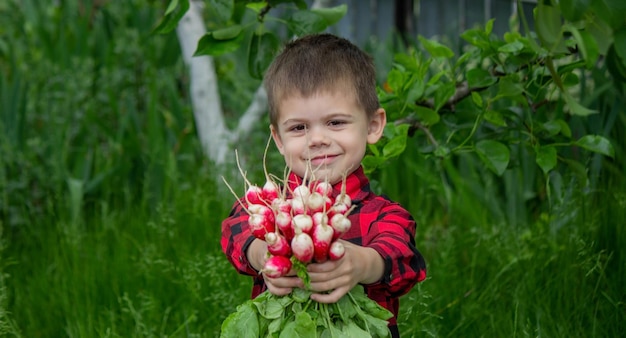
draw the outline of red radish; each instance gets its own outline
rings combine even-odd
[[[292,239],[294,234],[294,230],[292,224],[292,217],[288,212],[278,211],[275,217],[275,223],[278,228],[284,237],[288,240]]]
[[[293,215],[292,224],[293,228],[296,234],[301,232],[306,233],[310,233],[312,229],[313,225],[312,217],[306,214],[298,214],[294,216]]]
[[[314,188],[314,191],[324,196],[330,197],[332,193],[332,186],[329,182],[325,181],[323,181],[317,183]]]
[[[291,254],[291,249],[287,240],[283,236],[278,234],[274,232],[270,232],[265,235],[265,240],[268,246],[268,250],[272,255],[277,256],[282,256],[289,257]]]
[[[264,204],[263,193],[262,188],[259,187],[255,185],[251,185],[246,191],[245,196],[245,200],[250,204]]]
[[[314,254],[314,247],[312,239],[308,234],[302,232],[295,235],[291,242],[291,247],[293,254],[293,256],[301,262],[305,264],[311,262]]]
[[[304,214],[308,211],[307,210],[306,204],[304,199],[300,197],[294,197],[291,201],[291,210],[292,210],[294,214]]]
[[[306,200],[306,206],[307,206],[310,213],[313,213],[327,209],[326,206],[327,197],[321,194],[316,192],[312,192],[308,197]]]
[[[342,204],[336,204],[336,203],[328,209],[329,218],[335,215],[336,214],[343,214],[347,213],[348,209],[349,209],[346,205]]]
[[[348,208],[350,208],[352,204],[352,203],[351,199],[349,195],[342,192],[342,193],[338,195],[335,199],[334,205],[344,205]]]
[[[261,271],[263,273],[268,277],[272,278],[276,278],[284,276],[290,271],[292,267],[292,263],[290,259],[284,256],[271,256],[265,263]]]
[[[270,223],[274,223],[275,222],[275,218],[274,213],[271,208],[268,207],[264,205],[256,204],[252,204],[248,206],[248,210],[251,215],[256,215],[254,214],[260,215],[266,218],[266,222]]]
[[[342,214],[336,214],[334,215],[333,215],[329,222],[330,224],[333,228],[335,232],[334,239],[338,238],[349,230],[351,226],[351,222],[348,217]]]
[[[343,244],[339,241],[335,241],[331,243],[329,250],[329,259],[332,260],[338,260],[342,258],[345,254],[345,248]]]
[[[294,189],[293,194],[296,197],[300,197],[304,199],[308,198],[308,197],[310,194],[310,189],[305,185],[299,185]]]
[[[265,200],[270,202],[275,200],[279,196],[279,192],[278,187],[274,182],[268,179],[262,188],[262,196]]]
[[[312,234],[312,238],[314,247],[314,260],[320,263],[326,261],[328,258],[329,249],[333,238],[334,232],[333,228],[323,223],[314,227]]]
[[[315,213],[311,216],[313,224],[314,227],[323,223],[326,224],[328,224],[329,219],[326,213],[325,213],[321,211]]]
[[[275,210],[290,213],[292,208],[291,203],[291,199],[289,199],[277,198],[272,201],[272,208]]]
[[[251,214],[248,220],[248,223],[251,229],[252,234],[257,238],[264,240],[267,233],[275,231],[275,224],[272,219],[271,223],[264,215],[260,214]]]

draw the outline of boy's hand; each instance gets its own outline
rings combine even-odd
[[[265,283],[267,287],[269,292],[277,296],[282,296],[290,294],[295,287],[304,288],[303,283],[301,279],[297,276],[295,270],[292,269],[286,276],[277,278],[271,278],[263,275]]]
[[[291,293],[292,289],[296,287],[303,288],[303,283],[301,279],[297,277],[296,272],[292,269],[286,276],[277,278],[271,278],[263,274],[264,281],[270,293],[278,296],[282,296]],[[248,260],[255,270],[260,271],[264,265],[268,255],[267,242],[257,239],[255,239],[251,244],[247,252]]]
[[[356,245],[342,240],[345,247],[345,253],[344,257],[336,261],[329,261],[322,263],[309,264],[307,269],[311,280],[311,288],[314,292],[311,296],[312,299],[321,303],[332,303],[336,302],[353,288],[357,283],[370,284],[379,281],[382,277],[384,270],[384,262],[381,256],[373,249]]]

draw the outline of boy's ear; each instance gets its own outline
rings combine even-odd
[[[386,123],[386,112],[383,108],[379,108],[373,115],[370,120],[368,126],[368,130],[367,141],[369,144],[373,144],[377,142],[382,136]]]
[[[271,134],[274,141],[280,153],[280,154],[284,155],[283,150],[283,146],[282,141],[278,132],[274,126],[272,125],[270,125]]]

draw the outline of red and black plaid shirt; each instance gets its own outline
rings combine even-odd
[[[385,261],[385,270],[382,278],[378,283],[363,285],[368,296],[393,313],[394,317],[390,319],[390,327],[397,330],[396,323],[399,307],[399,297],[405,294],[417,283],[425,279],[426,275],[425,261],[415,246],[415,237],[416,225],[411,215],[403,207],[383,196],[376,195],[371,191],[368,179],[361,167],[346,178],[346,192],[351,197],[353,205],[357,206],[349,216],[352,226],[341,238],[358,245],[375,249]],[[254,239],[247,224],[248,215],[237,201],[229,216],[222,223],[222,234],[221,243],[224,253],[239,273],[255,277],[252,293],[253,299],[266,289],[263,278],[247,261],[246,250]],[[301,179],[292,173],[288,179],[291,190],[301,183]],[[334,197],[339,195],[342,183],[338,182],[333,188]]]

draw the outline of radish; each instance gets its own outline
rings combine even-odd
[[[329,217],[332,217],[337,214],[346,214],[349,208],[344,204],[336,204],[335,202],[335,204],[331,206],[328,210]]]
[[[303,182],[303,184],[296,187],[293,192],[293,196],[301,198],[305,200],[309,197],[310,193],[311,193],[309,188]]]
[[[325,181],[321,181],[323,182],[318,182],[314,187],[314,191],[324,196],[330,197],[332,193],[332,186],[329,182]]]
[[[307,212],[307,207],[304,199],[300,197],[294,197],[291,201],[291,209],[293,212],[293,214],[306,214]]]
[[[261,214],[253,214],[249,216],[248,223],[250,227],[252,234],[257,238],[264,240],[267,233],[275,231],[275,224],[273,220],[269,222],[268,218]]]
[[[314,260],[319,263],[324,262],[328,259],[328,255],[330,246],[333,239],[334,232],[333,228],[325,223],[322,223],[314,227],[312,234],[312,238],[314,247]]]
[[[314,253],[314,247],[312,237],[302,231],[301,233],[296,233],[291,242],[291,247],[293,254],[293,256],[301,262],[306,264],[312,261]]]
[[[327,225],[329,220],[327,214],[321,211],[315,213],[311,216],[313,224],[313,228],[314,227],[323,223],[323,224]]]
[[[311,192],[306,200],[306,206],[307,206],[310,213],[314,213],[325,209],[326,201],[326,197],[317,192],[312,192],[312,194]]]
[[[255,185],[252,185],[246,190],[245,195],[245,200],[250,204],[255,204],[260,205],[265,203],[265,201],[263,198],[263,189]]]
[[[313,225],[312,217],[306,214],[298,214],[294,216],[293,215],[292,223],[293,229],[296,234],[302,232],[307,233],[307,234],[311,232]]]
[[[348,217],[343,214],[336,214],[334,215],[333,215],[329,222],[335,232],[334,237],[334,241],[349,230],[351,226],[351,222]]]
[[[278,186],[274,182],[269,179],[268,179],[262,188],[262,193],[261,195],[264,200],[271,203],[273,201],[278,198],[279,194]]]
[[[275,256],[282,256],[289,257],[291,254],[291,249],[288,242],[285,237],[275,232],[270,232],[265,235],[264,239],[267,243],[268,247],[268,251]]]
[[[278,211],[275,217],[275,224],[278,229],[287,240],[291,240],[293,238],[294,232],[292,224],[292,218],[290,214],[286,212],[282,211]]]
[[[291,203],[292,200],[290,199],[277,198],[272,201],[271,206],[273,210],[280,211],[290,213],[292,208]]]
[[[335,241],[331,243],[329,250],[329,259],[335,261],[333,260],[338,260],[342,258],[345,254],[345,249],[344,245],[340,242],[339,241]]]
[[[342,193],[337,196],[335,200],[334,205],[342,205],[348,208],[349,208],[352,206],[352,202],[350,197],[349,195],[342,192]]]
[[[278,278],[286,275],[290,271],[292,267],[292,263],[290,259],[284,256],[271,256],[265,263],[261,271],[263,273],[268,277],[273,278]]]

